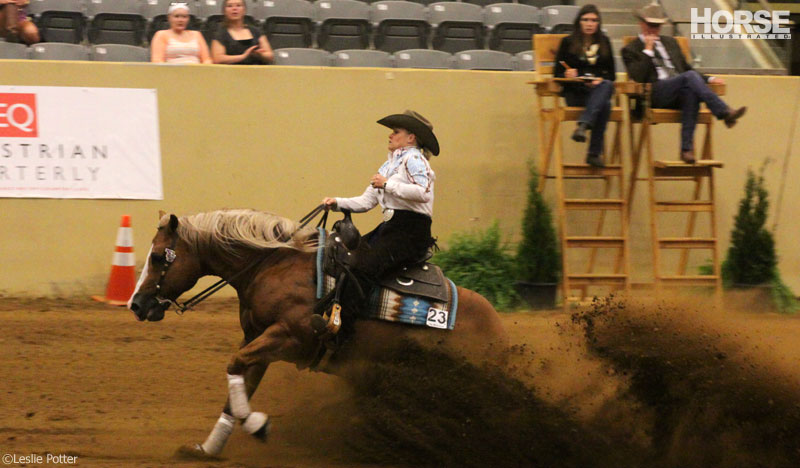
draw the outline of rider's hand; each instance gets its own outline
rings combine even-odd
[[[326,210],[333,209],[335,209],[337,204],[335,198],[334,198],[327,197],[323,199],[322,204],[324,205]]]
[[[371,186],[375,188],[384,188],[386,183],[388,179],[379,173],[377,173],[371,177],[370,182]]]

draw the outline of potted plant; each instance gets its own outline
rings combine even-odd
[[[793,312],[798,310],[798,303],[791,291],[782,281],[777,269],[777,257],[772,233],[765,228],[769,204],[767,191],[765,187],[762,167],[757,176],[752,169],[748,169],[744,196],[740,202],[731,236],[731,243],[722,266],[723,280],[726,287],[755,292],[754,305],[759,305],[771,301],[781,312]],[[743,298],[736,298],[737,302],[741,304]]]
[[[538,188],[538,173],[530,163],[528,190],[528,197],[522,221],[522,237],[517,250],[517,281],[515,285],[519,294],[533,309],[555,308],[556,293],[561,271],[561,259],[551,211]]]

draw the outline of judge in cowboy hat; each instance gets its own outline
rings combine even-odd
[[[431,236],[435,175],[429,163],[430,156],[439,155],[439,143],[433,131],[433,125],[423,116],[410,109],[402,113],[389,115],[376,122],[392,130],[388,137],[388,155],[376,173],[370,177],[368,186],[360,196],[349,198],[324,198],[323,203],[327,209],[367,212],[379,204],[383,212],[383,221],[371,232],[364,236],[350,267],[361,281],[362,288],[369,290],[371,281],[379,279],[384,273],[422,259],[435,241]]]
[[[639,21],[641,31],[638,38],[623,48],[622,57],[630,78],[635,81],[645,83],[653,83],[651,99],[651,105],[655,108],[681,109],[681,140],[680,159],[689,164],[695,163],[694,148],[694,134],[701,101],[705,103],[709,110],[730,129],[746,111],[746,107],[732,109],[709,88],[708,83],[723,83],[722,79],[703,75],[693,69],[684,56],[677,42],[673,37],[660,35],[660,27],[669,20],[663,9],[656,1],[646,6],[635,10],[633,14]]]

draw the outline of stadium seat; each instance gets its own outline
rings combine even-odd
[[[89,60],[89,52],[87,48],[82,45],[65,43],[57,43],[44,42],[35,44],[30,48],[31,52],[31,58],[37,60]]]
[[[434,49],[453,53],[465,50],[483,48],[484,35],[483,28],[483,11],[479,6],[466,3],[454,2],[439,2],[429,5],[429,21],[435,28],[432,43]]]
[[[349,50],[341,50],[334,53],[334,66],[341,67],[376,67],[391,68],[395,65],[391,54],[383,51],[373,50],[351,49]]]
[[[167,17],[167,12],[170,4],[173,3],[173,0],[147,0],[142,6],[142,14],[147,21],[146,30],[146,34],[147,42],[151,42],[155,33],[160,30],[168,29],[169,25]],[[187,29],[194,30],[201,30],[203,24],[199,17],[195,15],[193,1],[190,5],[190,20]]]
[[[2,41],[4,42],[0,42],[0,59],[29,59],[29,50],[27,46],[23,44],[17,43],[11,43]]]
[[[533,71],[535,68],[534,64],[535,58],[533,50],[528,50],[515,54],[516,62],[516,70],[521,71]]]
[[[28,9],[29,14],[35,15],[35,22],[40,31],[42,41],[51,42],[61,42],[75,44],[83,42],[86,20],[83,13],[83,6],[81,0],[31,0]]]
[[[556,2],[553,0],[517,0],[518,3],[539,8],[540,10],[546,7],[551,6],[558,3],[567,3],[565,2]]]
[[[317,66],[331,66],[331,54],[323,50],[318,49],[300,48],[283,48],[274,51],[274,65],[281,65]]]
[[[574,28],[573,24],[580,7],[572,5],[553,5],[541,9],[540,22],[541,26],[547,29],[548,33],[559,34],[571,33]]]
[[[512,3],[495,3],[484,8],[484,23],[487,27],[488,33],[488,49],[503,51],[513,54],[531,49],[533,35],[542,32],[539,23],[539,10],[535,7]]]
[[[312,4],[305,0],[261,0],[254,9],[254,15],[257,20],[263,20],[263,31],[273,48],[312,47],[313,41],[314,23],[313,19],[314,11]]]
[[[93,44],[122,44],[138,46],[143,45],[146,21],[142,14],[142,7],[140,3],[127,0],[90,0],[87,5],[87,15],[90,19],[88,34],[89,42]]]
[[[406,50],[398,51],[394,53],[395,59],[395,66],[398,68],[415,68],[438,69],[448,69],[453,67],[453,56],[448,52],[426,49],[408,49]]]
[[[420,4],[407,1],[379,1],[371,5],[370,12],[370,19],[375,29],[374,42],[375,48],[383,51],[390,52],[406,49],[427,48],[431,28],[427,20],[425,7]]]
[[[204,21],[202,28],[202,34],[209,43],[214,39],[224,18],[222,11],[223,0],[199,0],[196,5],[196,16]],[[244,23],[249,26],[259,27],[258,23],[253,16],[251,9],[255,10],[256,6],[247,0],[244,0],[247,9],[247,13],[244,18]]]
[[[509,53],[498,51],[479,49],[477,50],[469,50],[460,52],[455,54],[455,68],[459,69],[476,70],[495,70],[510,71],[515,69],[513,56]]]
[[[91,47],[91,59],[94,61],[117,62],[150,62],[150,52],[148,48],[117,44],[98,44]]]
[[[370,24],[369,19],[369,7],[366,3],[355,0],[318,0],[314,2],[315,16],[318,23],[318,31],[317,40],[319,47],[332,52],[345,49],[366,49],[369,45]]]

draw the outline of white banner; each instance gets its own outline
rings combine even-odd
[[[0,86],[0,197],[47,198],[163,199],[158,119],[157,94],[153,89]]]

